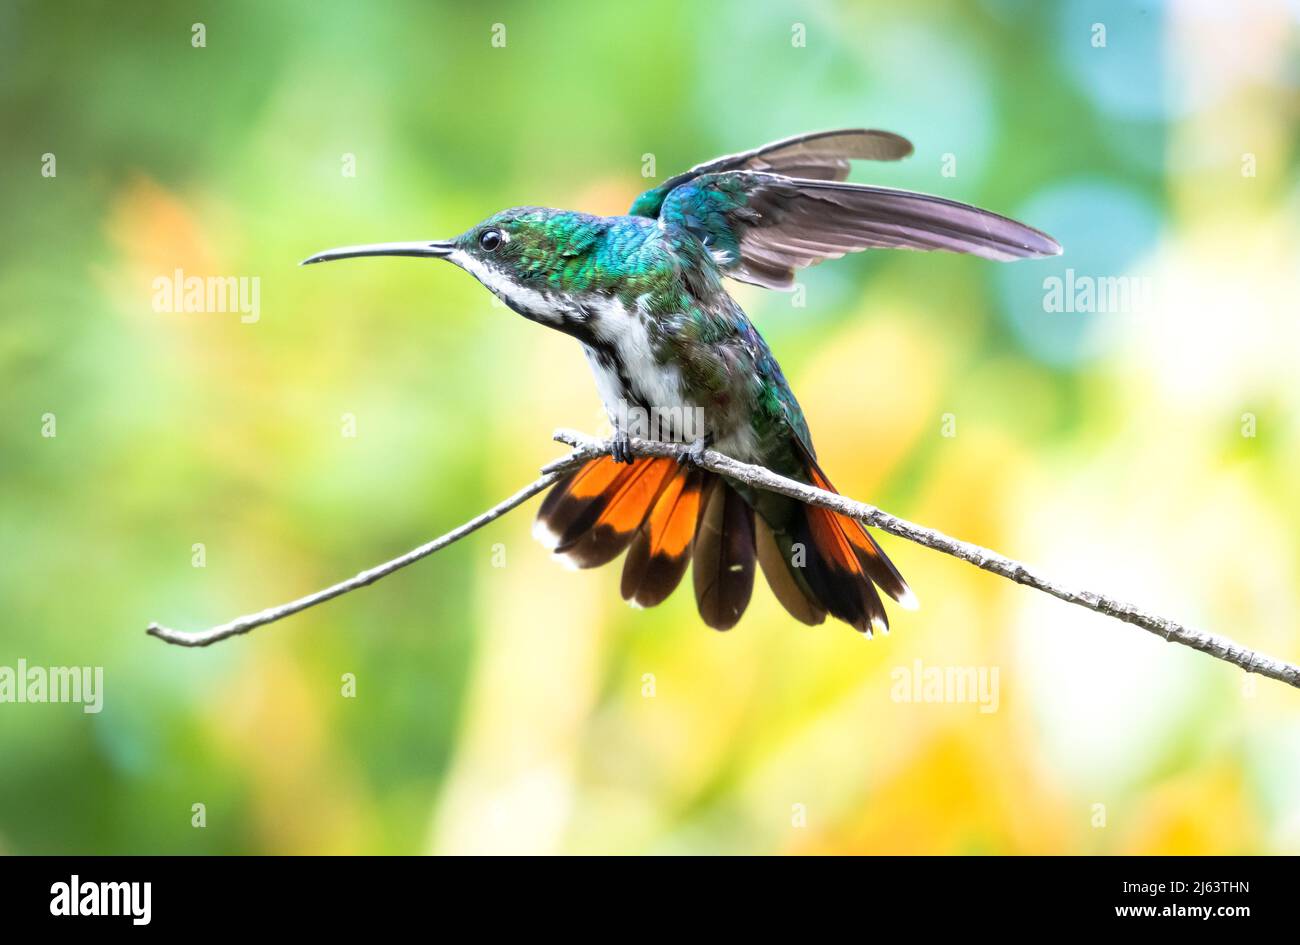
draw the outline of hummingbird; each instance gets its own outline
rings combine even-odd
[[[330,249],[305,259],[303,265],[368,255],[443,259],[468,272],[512,310],[530,321],[564,333],[581,343],[614,432],[610,454],[593,459],[554,483],[540,507],[533,532],[562,562],[581,569],[602,566],[624,554],[620,593],[634,607],[657,606],[677,588],[691,564],[698,612],[705,624],[720,631],[735,627],[751,600],[757,565],[779,602],[796,621],[816,626],[829,614],[868,636],[889,630],[882,594],[912,610],[918,601],[900,573],[860,521],[704,470],[698,463],[708,448],[828,491],[835,489],[818,464],[806,418],[770,348],[727,289],[727,279],[790,291],[797,270],[856,251],[890,248],[941,250],[1001,261],[1057,255],[1062,249],[1049,235],[1006,217],[938,196],[846,181],[853,160],[896,161],[913,153],[912,143],[895,133],[868,129],[843,129],[802,134],[698,165],[637,196],[626,215],[608,216],[531,206],[502,210],[450,240],[383,243]],[[629,441],[650,418],[669,418],[649,438],[691,444],[683,460],[634,456]]]

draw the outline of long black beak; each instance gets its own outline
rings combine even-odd
[[[445,258],[450,256],[455,247],[451,241],[416,241],[384,243],[341,247],[317,253],[302,261],[301,265],[305,265],[348,258],[372,256],[403,256],[433,258]]]

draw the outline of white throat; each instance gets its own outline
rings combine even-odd
[[[570,313],[559,297],[552,297],[521,283],[461,249],[456,249],[449,255],[449,260],[471,274],[496,296],[528,316],[546,324],[557,325],[562,323]]]

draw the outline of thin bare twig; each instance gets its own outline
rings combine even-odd
[[[778,493],[852,517],[867,525],[955,557],[997,575],[1071,603],[1139,627],[1170,641],[1187,646],[1247,670],[1300,688],[1300,668],[1249,649],[1225,637],[1191,628],[1101,593],[1064,585],[1021,563],[993,551],[897,517],[868,504],[783,477],[767,469],[740,462],[715,451],[706,450],[699,463],[702,467],[760,489]],[[281,619],[371,583],[449,545],[499,517],[550,486],[566,472],[595,457],[609,454],[611,443],[570,430],[558,430],[554,438],[575,448],[570,454],[544,467],[542,477],[497,505],[454,530],[395,559],[311,595],[196,633],[180,632],[152,623],[147,632],[167,642],[184,646],[203,646]],[[639,456],[681,458],[690,448],[684,445],[632,439],[631,452]]]
[[[178,631],[155,622],[148,626],[146,633],[172,644],[189,647],[205,646],[280,620],[372,583],[442,549],[488,524],[547,488],[567,472],[606,450],[600,449],[580,448],[541,469],[543,476],[498,504],[458,527],[392,560],[362,572],[351,578],[296,600],[241,617],[201,632]]]

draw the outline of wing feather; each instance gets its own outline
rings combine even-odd
[[[755,171],[729,171],[703,176],[671,192],[659,213],[665,224],[679,224],[710,246],[724,251],[724,271],[733,278],[773,288],[791,288],[795,270],[852,252],[875,248],[899,248],[963,253],[1000,261],[1060,254],[1060,244],[1043,232],[996,213],[934,195],[832,180],[804,180]]]
[[[721,157],[697,165],[681,177],[691,179],[708,174],[734,170],[746,170],[770,172],[786,176],[823,180],[845,180],[853,159],[885,161],[895,161],[911,155],[914,147],[907,139],[891,132],[872,129],[842,129],[801,134],[767,144],[751,150]]]
[[[740,170],[768,172],[790,177],[820,180],[841,181],[847,178],[852,160],[896,161],[910,155],[914,148],[907,139],[891,132],[872,129],[840,129],[800,134],[739,153],[722,156],[700,164],[639,196],[630,209],[632,215],[656,218],[666,197],[674,190],[704,175]]]

